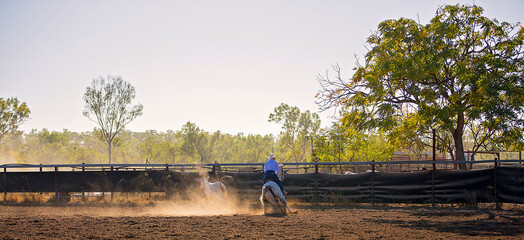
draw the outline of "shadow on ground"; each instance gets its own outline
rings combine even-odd
[[[375,223],[392,224],[410,229],[429,230],[436,232],[446,232],[469,236],[497,237],[508,236],[517,236],[523,233],[524,227],[524,217],[520,211],[497,211],[493,212],[488,210],[471,210],[449,209],[451,210],[441,209],[436,210],[428,209],[420,209],[411,214],[414,220],[406,219],[399,220],[397,219],[379,219],[363,218],[368,221],[374,221]]]

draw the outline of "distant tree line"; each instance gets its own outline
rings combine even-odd
[[[223,163],[249,163],[264,162],[269,154],[273,152],[277,155],[280,162],[334,162],[387,161],[397,152],[413,155],[412,159],[418,159],[425,152],[431,152],[430,148],[400,147],[391,143],[386,135],[380,132],[360,131],[341,126],[336,122],[330,127],[320,128],[320,121],[315,113],[302,112],[296,107],[280,104],[267,120],[282,124],[282,131],[279,135],[242,134],[230,134],[219,131],[209,132],[200,128],[194,123],[188,122],[178,130],[170,130],[163,132],[152,130],[141,132],[123,130],[113,141],[112,163],[143,163],[174,164]],[[105,140],[98,130],[83,132],[73,132],[65,129],[61,131],[35,130],[10,137],[10,141],[0,145],[0,163],[41,163],[45,164],[66,163],[107,163],[107,146]],[[475,139],[469,130],[465,140],[465,146],[471,150]]]

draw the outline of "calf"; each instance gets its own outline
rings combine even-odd
[[[197,178],[195,178],[196,182],[200,182],[200,188],[208,199],[224,199],[228,197],[228,195],[226,187],[223,183],[223,181],[227,179],[232,180],[234,179],[230,176],[225,176],[221,178],[220,178],[219,182],[215,182],[213,183],[209,182],[207,177]]]

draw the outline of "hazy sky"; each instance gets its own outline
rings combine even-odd
[[[402,1],[385,0],[363,1],[312,1],[300,0],[256,1],[252,0],[230,1],[157,1],[113,1],[107,0],[79,1],[47,1],[0,0],[0,98],[15,97],[27,103],[32,112],[28,121],[20,128],[26,131],[45,128],[52,130],[90,131],[97,125],[82,115],[84,107],[82,97],[85,90],[96,76],[120,75],[137,89],[135,102],[144,104],[143,114],[126,127],[132,131],[180,129],[188,120],[206,131],[220,130],[226,133],[278,134],[280,126],[267,121],[270,113],[281,103],[299,107],[303,111],[319,112],[314,97],[320,87],[315,77],[337,62],[349,78],[356,61],[354,55],[364,55],[366,39],[382,20],[403,17],[418,19],[425,25],[435,14],[435,9],[444,4],[473,3],[473,1],[434,1],[424,0]],[[524,22],[524,1],[477,1],[476,4],[484,7],[486,16],[513,23]],[[320,113],[323,126],[331,125],[333,111]]]

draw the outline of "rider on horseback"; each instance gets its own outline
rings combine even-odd
[[[264,184],[269,180],[273,181],[278,184],[283,194],[287,194],[287,193],[284,189],[283,185],[278,176],[280,169],[279,164],[275,161],[275,157],[273,153],[272,152],[269,156],[268,160],[265,164],[264,166],[264,170],[265,174],[263,182]]]

